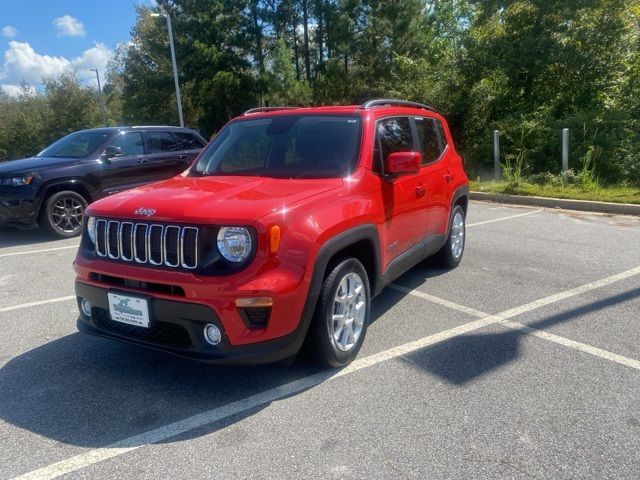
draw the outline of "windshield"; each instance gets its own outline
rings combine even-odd
[[[215,175],[260,176],[279,178],[335,178],[349,175],[357,164],[360,141],[360,118],[356,116],[288,115],[260,119],[236,121],[226,126],[203,153],[191,171],[192,175]]]
[[[105,142],[112,132],[106,131],[83,131],[73,133],[66,136],[49,146],[36,156],[40,157],[69,158],[83,158],[92,154]]]

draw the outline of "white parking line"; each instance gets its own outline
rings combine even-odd
[[[477,320],[387,350],[355,361],[347,367],[339,371],[331,370],[308,376],[286,384],[205,412],[125,439],[100,448],[90,450],[75,456],[27,473],[15,478],[20,479],[52,479],[78,470],[151,444],[157,443],[195,429],[277,400],[282,399],[318,385],[418,350],[423,348],[481,328],[507,320],[512,317],[582,293],[588,292],[633,276],[640,273],[640,266],[633,269],[563,292],[546,297],[522,306],[510,309],[495,315],[487,315]],[[476,316],[483,314],[479,311],[438,298],[436,303],[455,306],[456,310]],[[425,298],[420,292],[409,291],[412,295]],[[405,291],[399,285],[393,285],[396,290]]]
[[[526,216],[535,214],[544,210],[542,209],[536,209],[538,210],[531,211],[524,213],[499,218],[485,221],[478,222],[470,224],[467,224],[467,227],[473,227],[481,225],[493,223],[502,221]]]
[[[6,307],[0,307],[0,313],[12,311],[31,307],[48,304],[55,303],[77,299],[75,295],[73,296],[67,296],[54,298],[38,301],[10,306]]]
[[[640,266],[635,268],[607,278],[550,296],[540,300],[493,315],[461,305],[415,290],[409,289],[397,284],[392,284],[388,287],[396,290],[464,313],[484,319],[496,317],[496,321],[491,323],[499,323],[507,327],[586,353],[636,369],[640,371],[640,361],[626,357],[586,344],[515,322],[509,321],[508,319],[526,312],[581,294],[594,290],[631,277],[640,274]]]
[[[638,360],[626,357],[586,344],[569,339],[564,337],[540,330],[516,322],[504,321],[500,323],[512,329],[521,331],[527,334],[531,335],[580,351],[636,369],[640,371],[640,361]]]
[[[31,250],[15,252],[4,254],[0,254],[0,258],[16,256],[23,255],[40,253],[56,251],[71,249],[78,249],[80,245],[72,245],[68,246],[49,248],[45,249]]]

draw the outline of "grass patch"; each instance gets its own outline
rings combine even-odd
[[[523,182],[516,185],[510,184],[506,182],[486,181],[471,181],[470,187],[472,191],[507,194],[514,195],[548,197],[555,198],[610,202],[632,204],[640,204],[640,187],[597,187],[586,189],[576,185],[568,185],[564,186],[552,185],[540,185]]]

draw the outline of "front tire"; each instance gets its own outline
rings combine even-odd
[[[330,367],[343,367],[351,363],[358,353],[364,341],[369,321],[371,296],[368,276],[362,264],[356,258],[346,258],[333,267],[323,282],[318,303],[307,338],[306,347],[307,353],[315,363]]]
[[[462,258],[464,251],[466,236],[466,221],[464,209],[459,205],[454,207],[451,215],[447,239],[445,244],[433,257],[436,264],[442,267],[453,269],[458,266]]]
[[[87,202],[83,196],[73,191],[63,191],[54,194],[46,200],[41,210],[39,217],[39,225],[48,233],[59,238],[71,238],[80,235],[82,230],[82,222],[85,211],[87,207]]]

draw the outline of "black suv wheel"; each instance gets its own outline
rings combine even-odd
[[[63,191],[55,194],[48,198],[40,211],[39,220],[39,225],[49,233],[60,238],[71,238],[80,235],[82,227],[82,220],[87,206],[87,202],[84,197],[76,192],[70,191]]]

